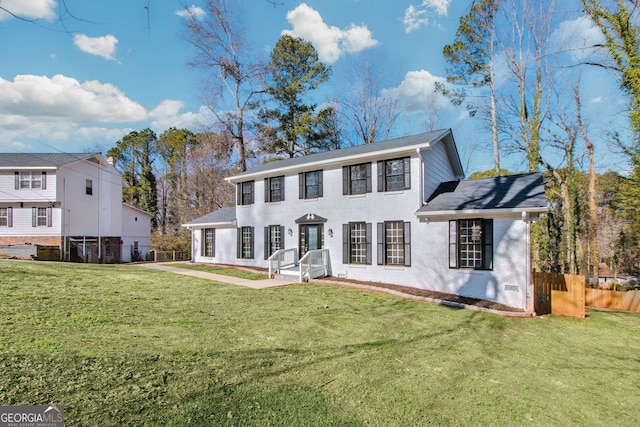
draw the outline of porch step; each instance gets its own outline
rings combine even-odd
[[[293,268],[287,269],[281,269],[279,273],[274,276],[275,279],[285,280],[289,280],[293,279],[297,280],[299,276],[299,270],[298,266]]]

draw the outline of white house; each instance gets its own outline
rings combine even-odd
[[[529,225],[547,206],[541,173],[466,181],[451,130],[442,130],[365,145],[268,163],[226,179],[237,188],[237,206],[221,209],[183,225],[192,230],[193,261],[271,268],[272,274],[286,274],[291,271],[300,279],[329,275],[363,281],[387,283],[438,291],[493,301],[533,312],[533,288],[530,271]]]
[[[145,212],[122,203],[122,191],[124,183],[119,172],[98,153],[19,153],[0,153],[0,245],[30,244],[59,247],[62,260],[93,262],[109,262],[130,261],[133,253],[145,253],[149,251],[151,215]]]

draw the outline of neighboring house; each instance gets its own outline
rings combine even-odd
[[[466,181],[451,130],[443,130],[376,143],[268,163],[226,179],[237,188],[237,206],[224,208],[185,224],[192,232],[192,261],[272,268],[276,274],[286,274],[290,267],[302,280],[324,274],[362,281],[387,283],[438,291],[493,301],[533,312],[533,290],[530,261],[529,226],[547,206],[541,174],[537,173]]]
[[[61,259],[69,261],[94,262],[111,262],[130,261],[135,246],[139,252],[149,252],[151,214],[121,203],[124,183],[119,172],[98,153],[19,153],[0,153],[0,245],[28,244],[59,247]]]

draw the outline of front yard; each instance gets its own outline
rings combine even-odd
[[[129,265],[89,265],[12,261],[0,261],[0,405],[63,405],[66,425],[275,426],[540,425],[637,425],[640,395],[640,314],[590,310],[585,321],[553,317],[538,319],[508,319],[477,312],[449,308],[378,293],[325,285],[301,284],[258,291]]]

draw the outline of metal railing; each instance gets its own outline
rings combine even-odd
[[[299,260],[300,271],[299,274],[299,281],[301,282],[305,279],[309,280],[320,277],[327,276],[329,271],[329,249],[322,249],[309,251]]]
[[[269,277],[274,277],[275,274],[279,274],[281,269],[288,267],[297,266],[298,252],[296,248],[291,249],[281,249],[275,252],[268,258],[269,266]]]

